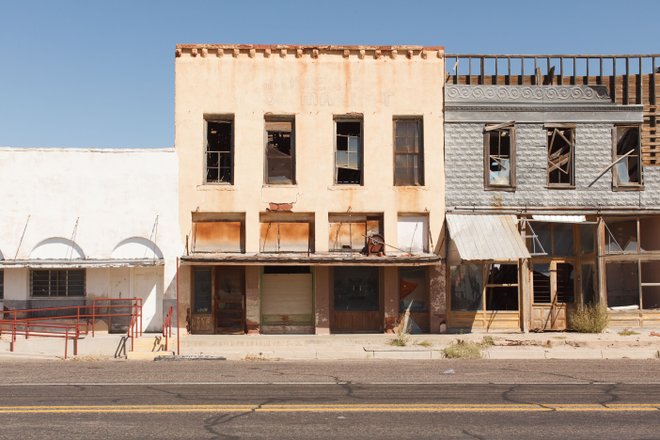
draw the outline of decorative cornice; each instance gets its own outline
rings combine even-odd
[[[551,104],[555,103],[566,104],[592,104],[596,103],[600,104],[611,103],[611,99],[607,93],[607,89],[603,86],[521,86],[499,85],[445,85],[445,102],[474,103],[482,104],[491,103],[516,103]]]
[[[180,44],[176,46],[175,54],[176,58],[184,56],[205,58],[210,57],[222,57],[229,54],[235,58],[241,55],[255,58],[258,54],[259,58],[275,58],[274,53],[280,57],[293,56],[300,59],[303,55],[315,58],[325,55],[337,55],[347,58],[352,55],[364,60],[366,56],[376,59],[388,58],[393,59],[399,57],[409,59],[416,57],[428,60],[430,53],[434,58],[443,59],[444,47],[440,46],[370,46],[348,45],[326,45],[320,46],[298,45],[243,45],[201,44]]]

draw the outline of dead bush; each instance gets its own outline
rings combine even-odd
[[[568,320],[568,325],[571,330],[582,333],[600,333],[607,327],[609,318],[606,307],[602,304],[596,303],[597,304],[578,305],[575,311],[569,313]]]
[[[479,359],[482,357],[481,350],[483,345],[476,343],[472,342],[468,342],[459,339],[456,342],[442,350],[443,354],[445,358],[460,359]]]

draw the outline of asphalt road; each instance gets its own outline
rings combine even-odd
[[[396,439],[409,438],[492,439],[568,438],[573,439],[660,439],[660,361],[607,361],[503,362],[483,361],[311,362],[293,363],[249,362],[74,362],[0,362],[0,439],[124,438],[147,439],[168,438],[207,439],[271,438]]]

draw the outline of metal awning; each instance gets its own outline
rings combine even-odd
[[[160,266],[164,265],[164,259],[73,259],[69,260],[61,259],[14,259],[10,260],[0,260],[0,268],[33,268],[56,269],[96,268],[133,267],[141,267]]]
[[[354,266],[358,265],[371,266],[411,266],[432,265],[441,263],[441,256],[434,254],[394,254],[382,256],[367,256],[357,253],[336,252],[338,253],[309,254],[305,253],[197,253],[180,257],[182,265],[297,265],[324,266]]]
[[[535,221],[545,222],[564,223],[587,223],[586,216],[584,215],[532,215],[532,219]]]
[[[453,258],[468,261],[515,261],[522,259],[531,258],[524,241],[516,226],[517,219],[514,215],[449,214],[448,214],[446,218],[451,239],[450,246],[450,255],[452,248],[459,254]]]

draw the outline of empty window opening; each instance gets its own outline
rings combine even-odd
[[[362,252],[367,244],[367,237],[378,235],[382,236],[382,231],[383,219],[382,215],[350,214],[331,214],[329,217],[330,228],[329,233],[329,251]]]
[[[613,174],[615,186],[639,186],[642,182],[642,177],[640,147],[640,126],[618,126],[614,128],[616,145],[615,148],[615,158],[616,163]]]
[[[571,128],[550,127],[546,129],[547,139],[548,158],[547,169],[547,181],[549,186],[559,186],[570,187],[574,186],[574,151],[575,129]]]
[[[643,251],[660,251],[660,216],[653,216],[651,217],[643,217],[639,219],[640,237],[640,246]]]
[[[34,297],[72,297],[85,295],[85,269],[67,270],[59,269],[61,270],[32,270],[30,273],[31,295]]]
[[[265,126],[266,130],[266,184],[295,184],[294,142],[294,124],[293,120],[266,120]]]
[[[486,289],[486,310],[501,311],[514,311],[518,310],[518,266],[515,264],[496,264],[487,265],[488,271]]]
[[[660,261],[656,261],[641,262],[642,309],[660,309]]]
[[[338,184],[362,184],[362,122],[359,120],[336,120],[336,151],[335,174],[335,182]]]
[[[595,269],[595,265],[591,264],[583,264],[581,267],[582,272],[581,275],[582,290],[583,300],[584,304],[595,304],[599,301],[598,294],[596,290]]]
[[[550,265],[549,263],[533,264],[533,291],[534,303],[539,304],[550,304],[552,300]]]
[[[513,124],[507,123],[508,124],[486,125],[484,136],[486,159],[485,170],[486,168],[486,186],[499,187],[510,187],[514,186],[513,179],[514,174],[513,147],[513,135],[514,131]]]
[[[423,142],[422,123],[422,119],[395,119],[394,122],[394,184],[396,186],[417,186],[424,185]]]
[[[640,305],[638,262],[613,262],[606,264],[607,296],[607,303],[608,307],[616,310],[639,309]]]
[[[570,263],[556,263],[556,270],[557,296],[557,302],[562,303],[572,303],[574,300],[574,290],[575,272],[574,265]]]
[[[233,120],[208,120],[207,125],[206,169],[206,183],[222,183],[233,184]]]

